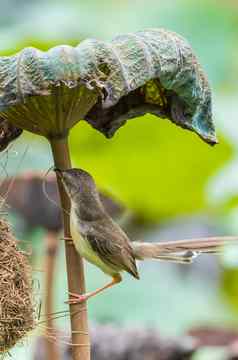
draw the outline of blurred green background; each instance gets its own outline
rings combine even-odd
[[[47,0],[10,0],[1,2],[0,25],[0,55],[12,54],[26,46],[35,46],[44,50],[59,44],[76,44],[81,40],[89,37],[109,39],[117,34],[141,30],[150,27],[164,27],[177,32],[188,39],[207,74],[213,91],[214,120],[217,128],[220,144],[210,148],[194,134],[183,130],[167,121],[148,115],[130,121],[109,141],[82,120],[72,131],[70,141],[74,165],[82,167],[91,172],[100,187],[123,203],[134,216],[132,237],[154,241],[160,239],[169,240],[211,235],[238,234],[238,127],[237,123],[238,105],[237,97],[238,93],[238,3],[233,0],[220,1],[158,0],[113,1]],[[141,281],[137,282],[126,276],[122,285],[89,302],[89,315],[92,322],[113,322],[121,324],[157,326],[163,334],[178,335],[195,326],[216,324],[234,327],[238,327],[238,261],[233,252],[227,251],[224,256],[215,259],[206,255],[189,268],[177,265],[151,262],[140,265]],[[13,175],[32,169],[45,171],[53,164],[48,144],[38,137],[27,134],[17,140],[7,153],[1,154],[2,164],[7,163],[7,173]],[[37,229],[29,235],[22,230],[21,218],[11,215],[18,237],[30,241],[35,252],[34,266],[40,268],[43,254],[42,229]],[[58,263],[57,282],[56,286],[57,310],[63,310],[67,291],[62,289],[62,282],[66,286],[66,275],[62,268],[64,264],[63,248]],[[108,280],[94,267],[87,265],[87,285],[90,290]],[[14,355],[18,359],[29,359],[31,338],[25,347],[19,347]],[[211,355],[203,354],[198,359],[211,359]],[[61,320],[60,326],[65,329],[65,321]],[[36,279],[41,277],[35,273]]]

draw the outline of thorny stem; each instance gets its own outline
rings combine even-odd
[[[72,356],[73,360],[90,360],[90,340],[88,332],[87,309],[85,303],[70,305],[71,330],[72,338]],[[65,243],[66,262],[68,282],[68,291],[80,294],[85,293],[85,285],[83,263],[81,258],[72,245],[67,245],[67,240]],[[50,141],[55,166],[61,169],[67,169],[71,167],[71,163],[68,145],[68,138],[56,139]],[[70,220],[68,214],[70,210],[70,202],[59,178],[57,178],[59,194],[60,194],[61,206],[65,211],[62,212],[64,227],[64,234],[65,238],[70,238]]]
[[[54,232],[48,232],[45,239],[45,295],[45,314],[52,314],[54,311],[54,286],[55,268],[57,256],[58,244],[57,234]],[[60,355],[58,347],[56,342],[49,341],[49,335],[54,336],[56,332],[56,329],[54,329],[54,320],[52,317],[48,316],[46,321],[47,331],[45,335],[46,360],[59,360]]]

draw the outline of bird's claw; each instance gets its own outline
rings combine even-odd
[[[65,301],[65,303],[71,305],[81,303],[87,300],[87,295],[85,294],[78,294],[70,292],[67,293],[71,296],[70,297],[69,300]]]

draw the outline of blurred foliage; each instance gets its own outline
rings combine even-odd
[[[199,349],[199,350],[192,358],[192,360],[227,360],[228,358],[227,350],[222,347],[204,347],[206,348]]]
[[[222,274],[221,284],[221,288],[223,292],[223,294],[226,300],[232,307],[236,314],[238,314],[238,258],[238,247],[236,246],[229,246],[224,249],[224,251],[222,254],[222,260],[225,270]]]
[[[27,47],[34,47],[39,49],[43,51],[46,51],[51,48],[59,45],[63,45],[61,40],[45,40],[43,41],[39,39],[35,38],[28,38],[30,39],[25,38],[24,41],[19,42],[13,47],[0,51],[0,56],[9,56],[18,52],[24,48]],[[67,45],[75,46],[79,44],[79,39],[75,40],[71,39],[70,41],[67,41]]]
[[[211,148],[193,134],[181,129],[165,120],[159,119],[151,115],[147,115],[141,118],[130,121],[110,140],[106,139],[84,122],[80,122],[72,132],[70,144],[75,165],[86,169],[95,177],[98,185],[112,193],[127,204],[130,208],[140,215],[142,219],[155,221],[162,217],[174,216],[179,213],[186,213],[204,210],[207,204],[204,188],[209,178],[231,156],[231,147],[221,138],[221,144]]]
[[[225,269],[227,270],[223,272],[222,281],[222,288],[226,301],[231,305],[233,310],[238,314],[238,268],[236,265],[236,267]]]
[[[40,2],[27,0],[23,1],[9,0],[2,5],[0,18],[1,38],[0,49],[10,52],[19,45],[23,38],[26,46],[32,46],[32,39],[56,43],[69,43],[73,39],[80,39],[88,37],[109,38],[118,33],[141,30],[150,27],[165,27],[178,32],[189,40],[208,72],[213,83],[217,85],[225,84],[230,87],[238,79],[231,73],[230,68],[238,69],[238,58],[234,46],[238,33],[238,7],[231,1],[200,0],[196,2],[185,0],[147,0],[145,16],[145,0],[139,0],[133,2],[126,0],[120,1],[120,3],[107,0],[100,1],[92,0],[85,1],[67,0],[69,1],[44,0]],[[6,17],[6,13],[12,15]]]

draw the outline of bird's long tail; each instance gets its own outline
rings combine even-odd
[[[222,237],[215,237],[201,238],[189,240],[182,240],[156,243],[134,242],[131,243],[133,250],[134,256],[137,260],[154,259],[167,261],[181,263],[191,263],[198,255],[206,253],[215,254],[222,252],[223,247],[230,244],[238,246],[238,236],[224,236]]]

